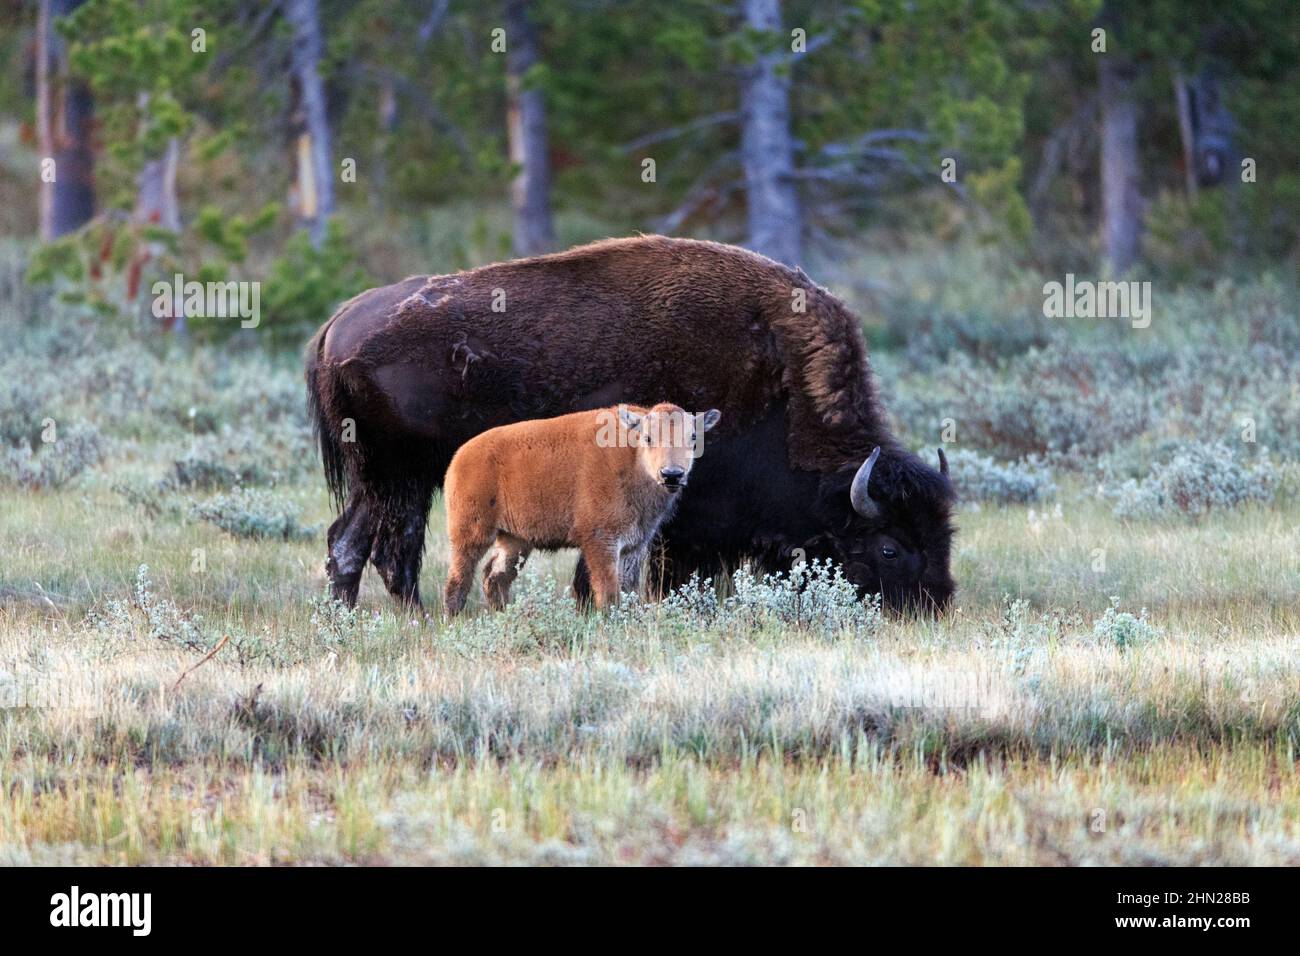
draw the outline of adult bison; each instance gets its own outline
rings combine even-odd
[[[415,277],[361,294],[343,305],[310,341],[306,364],[308,393],[329,485],[342,512],[329,529],[327,569],[335,596],[352,604],[368,557],[395,598],[418,605],[418,577],[431,498],[458,446],[489,427],[625,402],[649,407],[666,400],[691,408],[719,408],[723,415],[674,518],[664,526],[650,565],[651,586],[671,589],[697,572],[709,577],[748,558],[764,569],[787,568],[795,554],[838,562],[860,593],[881,593],[887,606],[944,609],[954,589],[949,567],[952,492],[942,451],[937,471],[906,450],[890,432],[878,401],[858,321],[841,302],[802,273],[745,250],[717,243],[646,236],[598,242],[557,254],[501,263],[447,276]],[[581,562],[573,582],[580,598],[591,593]]]

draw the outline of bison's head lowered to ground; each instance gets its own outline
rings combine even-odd
[[[823,480],[823,508],[830,508],[843,523],[826,537],[847,577],[862,594],[880,592],[884,605],[898,609],[944,611],[950,601],[955,588],[949,569],[953,528],[951,522],[952,490],[947,478],[947,462],[940,450],[938,471],[906,453],[882,457],[878,447],[850,477],[845,472]],[[831,503],[848,501],[847,512]]]

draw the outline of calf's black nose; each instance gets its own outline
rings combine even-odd
[[[685,470],[679,467],[666,467],[660,470],[661,478],[668,484],[678,484],[685,474]]]

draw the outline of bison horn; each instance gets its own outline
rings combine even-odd
[[[949,475],[949,471],[947,459],[942,448],[938,448],[939,467],[940,474],[946,477]]]
[[[857,471],[850,488],[850,499],[853,509],[864,518],[873,518],[879,515],[880,509],[869,493],[869,484],[873,468],[880,455],[880,448],[876,447],[871,454]]]

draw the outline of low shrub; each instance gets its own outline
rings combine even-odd
[[[246,426],[237,429],[226,425],[217,432],[196,437],[185,454],[174,460],[172,481],[179,489],[228,490],[237,486],[274,485],[289,477],[297,477],[302,470],[313,465],[309,432],[305,429],[265,421],[258,427]]]
[[[1097,640],[1124,650],[1153,641],[1161,636],[1162,631],[1148,621],[1146,608],[1142,608],[1137,616],[1119,610],[1120,600],[1117,596],[1111,596],[1111,604],[1101,616],[1094,621],[1093,634]]]
[[[237,537],[252,539],[278,539],[286,541],[310,540],[318,534],[316,526],[304,526],[299,521],[300,510],[297,505],[265,490],[237,488],[230,493],[218,495],[204,502],[193,503],[191,510],[192,516],[212,524]]]
[[[751,635],[764,630],[798,631],[827,637],[850,633],[856,636],[874,634],[881,622],[882,614],[878,596],[863,602],[838,565],[816,562],[796,564],[788,574],[769,573],[758,578],[748,566],[738,569],[729,581],[730,594],[723,596],[712,580],[692,579],[657,603],[645,603],[628,594],[613,616],[626,625],[646,625],[687,633],[703,631],[733,635]]]
[[[598,636],[621,638],[628,634],[674,636],[695,641],[713,635],[749,638],[761,632],[788,633],[792,630],[823,637],[874,635],[883,620],[879,597],[860,602],[856,590],[836,565],[816,563],[796,565],[789,574],[767,574],[760,578],[747,568],[740,568],[730,580],[730,594],[723,596],[714,582],[696,577],[658,602],[647,602],[630,593],[606,615],[582,614],[572,596],[526,567],[514,588],[513,599],[502,612],[459,617],[448,632],[458,641],[468,641],[477,648],[507,648],[513,652],[566,646]]]
[[[1101,495],[1112,502],[1114,513],[1121,518],[1156,518],[1173,515],[1198,517],[1212,510],[1231,508],[1249,502],[1272,503],[1282,479],[1282,470],[1265,453],[1253,463],[1243,462],[1231,447],[1219,442],[1190,442],[1183,445],[1167,460],[1152,467],[1149,474],[1141,479],[1129,479],[1117,485],[1102,486]]]
[[[773,625],[824,634],[834,634],[847,631],[856,634],[875,633],[881,621],[880,601],[877,596],[865,602],[858,599],[856,588],[846,579],[838,565],[815,562],[796,564],[788,574],[765,574],[760,580],[747,568],[738,569],[733,578],[733,594],[722,602],[716,624],[727,630],[752,629]],[[667,611],[672,614],[680,606],[671,604]]]
[[[62,487],[82,473],[99,465],[105,457],[107,444],[97,427],[90,423],[76,422],[57,429],[57,440],[49,442],[38,440],[32,444],[24,440],[12,445],[0,445],[0,484],[8,484],[31,490],[42,490]]]
[[[130,599],[112,599],[93,609],[86,615],[85,626],[103,636],[114,640],[133,641],[142,637],[181,645],[195,649],[204,649],[212,642],[204,627],[202,617],[180,608],[174,602],[155,596],[148,566],[143,564],[138,567]]]
[[[989,457],[967,449],[958,449],[948,455],[952,482],[960,497],[965,500],[1003,504],[1036,503],[1052,498],[1057,492],[1051,469],[1036,455],[1016,462],[1000,463]]]
[[[179,520],[184,514],[182,504],[175,491],[174,484],[170,479],[160,482],[144,480],[136,476],[130,476],[111,482],[111,490],[122,497],[128,504],[141,510],[148,518],[156,520],[165,516]]]
[[[312,600],[310,622],[314,629],[317,641],[326,647],[340,647],[359,642],[364,644],[375,636],[380,622],[378,614],[367,614],[334,598],[327,588],[324,593]]]
[[[1121,349],[1112,344],[1079,343],[1060,334],[1047,349],[1035,349],[994,362],[981,362],[959,352],[929,374],[918,376],[886,359],[872,360],[882,369],[888,409],[899,419],[904,435],[938,438],[948,421],[954,426],[959,444],[1005,460],[1039,455],[1054,466],[1090,471],[1104,457],[1122,454],[1132,447],[1186,439],[1233,441],[1249,430],[1257,441],[1286,457],[1300,458],[1300,404],[1294,400],[1300,385],[1300,366],[1294,360],[1294,350],[1263,342],[1243,347],[1221,342],[1204,345],[1174,345],[1157,340],[1132,343]]]

